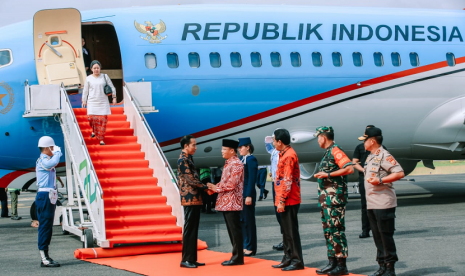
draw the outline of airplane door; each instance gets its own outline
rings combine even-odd
[[[69,89],[77,89],[79,85],[83,85],[86,77],[82,51],[81,20],[81,14],[77,9],[68,8],[64,9],[54,9],[38,11],[34,16],[33,24],[34,46],[34,53],[38,80],[40,85],[49,84],[63,84]]]

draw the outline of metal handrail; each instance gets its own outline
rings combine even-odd
[[[91,157],[86,146],[83,146],[86,157],[89,161],[89,165],[90,169],[89,170],[94,173],[93,177],[95,178],[97,186],[100,191],[102,199],[103,197],[103,190],[101,186],[98,178],[94,169]],[[66,97],[66,101],[72,113],[74,120],[75,124],[77,124],[76,117],[74,110],[71,105],[70,100],[63,83],[61,83],[61,89],[65,91],[63,93]],[[85,141],[81,131],[78,131],[82,145],[85,145]]]
[[[147,122],[146,118],[145,117],[139,107],[139,103],[135,97],[131,94],[130,90],[126,84],[124,82],[124,87],[129,95],[131,100],[135,103],[135,106],[137,111],[141,117],[144,124],[148,130],[150,134],[154,144],[155,144],[157,148],[162,154],[159,154],[162,156],[163,160],[165,163],[165,167],[167,167],[175,183],[176,184],[177,184],[177,180],[175,176],[174,172],[169,164],[168,160],[167,160],[165,155],[164,155],[162,150],[156,138]],[[179,192],[178,186],[179,185],[175,185],[178,190]]]

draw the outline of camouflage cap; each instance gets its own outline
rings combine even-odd
[[[316,134],[315,132],[314,137],[318,137],[321,133],[326,132],[330,132],[334,133],[334,131],[332,127],[330,126],[321,126],[317,128],[316,129]]]

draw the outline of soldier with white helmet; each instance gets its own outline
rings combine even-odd
[[[38,246],[41,257],[41,267],[59,267],[60,264],[51,259],[48,254],[50,241],[52,236],[53,224],[57,198],[56,174],[55,167],[57,166],[62,155],[60,147],[56,146],[54,140],[48,136],[44,136],[39,139],[38,146],[41,152],[40,156],[36,164],[36,173],[38,190],[35,202],[37,210],[37,214],[39,222],[38,235]]]

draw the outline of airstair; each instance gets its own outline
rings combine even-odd
[[[108,116],[108,121],[104,147],[100,145],[96,138],[91,138],[91,129],[88,123],[86,109],[80,108],[72,108],[70,100],[63,85],[60,88],[61,107],[60,122],[65,140],[68,204],[62,208],[63,221],[62,226],[65,233],[72,233],[81,237],[84,247],[91,247],[95,244],[103,248],[110,248],[127,245],[162,243],[170,242],[175,243],[182,241],[183,212],[175,177],[157,141],[145,119],[142,109],[137,100],[131,93],[130,88],[136,90],[136,94],[151,93],[151,86],[127,83],[124,87],[124,107],[111,107],[112,114]]]

